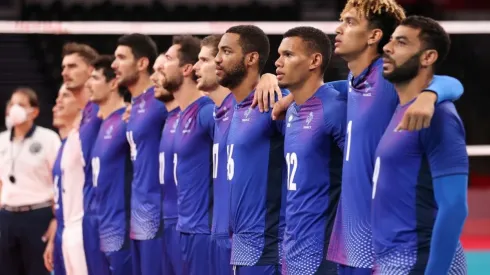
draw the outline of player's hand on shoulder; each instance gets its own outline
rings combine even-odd
[[[397,128],[397,130],[418,131],[424,128],[428,128],[432,119],[434,112],[435,108],[435,104],[437,97],[435,93],[431,92],[422,92],[417,98],[409,107],[406,111],[402,119]]]
[[[279,87],[277,77],[272,74],[269,73],[262,75],[256,87],[254,97],[252,104],[252,108],[258,105],[260,112],[268,112],[270,107],[274,106],[276,102],[275,99],[277,94],[278,99],[282,99],[282,93]]]
[[[126,107],[125,111],[122,116],[122,120],[127,123],[129,121],[131,109],[132,109],[132,105],[128,103],[126,106]]]
[[[284,97],[280,99],[274,104],[271,116],[273,120],[284,120],[288,107],[292,104],[293,100],[292,94],[288,94],[290,95]]]

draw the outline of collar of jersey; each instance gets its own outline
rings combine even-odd
[[[351,73],[351,81],[353,87],[356,87],[363,82],[369,76],[372,71],[373,70],[379,66],[382,66],[383,61],[381,57],[379,57],[372,62],[359,76],[355,77],[354,78]]]
[[[235,105],[237,109],[240,108],[248,106],[250,106],[253,99],[254,93],[255,93],[255,89],[250,92],[250,93],[245,99]]]
[[[33,135],[36,128],[36,125],[33,124],[33,125],[30,129],[26,134],[24,137],[24,139],[26,139],[32,137],[32,135]],[[13,141],[14,137],[14,128],[12,128],[10,134],[10,141]]]

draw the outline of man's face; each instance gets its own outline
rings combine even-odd
[[[56,103],[53,109],[53,122],[54,126],[58,127],[63,126],[69,121],[71,121],[79,114],[80,110],[76,98],[73,93],[69,90],[63,85],[59,90],[58,95],[56,99]]]
[[[341,19],[342,23],[336,28],[335,48],[334,53],[348,60],[352,56],[356,56],[368,48],[368,40],[370,35],[369,24],[368,20],[366,19],[364,15],[359,16],[357,8],[353,8],[342,14]]]
[[[76,53],[64,56],[62,62],[62,76],[64,84],[68,90],[78,90],[82,88],[85,84],[85,82],[89,79],[92,68],[79,54]]]
[[[162,73],[165,81],[163,87],[165,89],[172,93],[177,91],[182,85],[184,80],[183,69],[180,65],[179,55],[179,51],[181,46],[177,44],[170,47],[165,54],[165,60],[163,64],[163,68]]]
[[[110,95],[112,90],[116,87],[115,79],[107,82],[104,74],[102,69],[92,71],[91,78],[87,82],[87,87],[91,93],[90,100],[97,104],[103,103],[107,101]]]
[[[420,30],[415,29],[405,26],[398,26],[395,30],[389,43],[383,48],[384,52],[383,59],[383,76],[389,81],[393,83],[400,83],[409,81],[417,75],[420,69],[420,59],[422,52],[421,48],[422,44],[419,38]]]
[[[138,81],[139,76],[138,74],[137,61],[134,56],[130,47],[126,46],[121,46],[121,45],[116,48],[115,53],[115,59],[113,63],[112,62],[112,67],[115,71],[116,79],[119,86],[127,87],[133,84]]]
[[[165,56],[163,55],[159,55],[155,61],[153,68],[154,71],[150,78],[154,84],[155,88],[155,98],[156,98],[163,102],[168,102],[173,100],[174,99],[173,95],[163,88],[164,82],[165,84],[165,79],[162,72],[163,72],[163,68],[165,60]]]
[[[247,70],[245,64],[245,57],[239,42],[240,35],[232,33],[225,33],[221,39],[218,47],[219,51],[215,58],[216,66],[216,74],[218,78],[218,82],[220,85],[231,89],[237,87],[247,75]]]
[[[283,39],[278,49],[279,57],[275,63],[277,68],[276,71],[279,86],[286,88],[300,84],[306,78],[310,71],[309,67],[311,63],[311,59],[305,44],[301,38],[297,37],[288,37]]]
[[[218,78],[216,72],[215,54],[213,54],[214,50],[211,46],[202,46],[198,57],[198,61],[194,66],[194,70],[198,78],[197,81],[197,87],[198,89],[206,92],[215,90],[219,84],[218,83]]]

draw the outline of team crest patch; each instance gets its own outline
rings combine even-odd
[[[32,154],[36,154],[40,152],[42,148],[42,146],[39,142],[35,142],[30,146],[29,150]]]

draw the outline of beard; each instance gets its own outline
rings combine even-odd
[[[163,88],[169,92],[169,93],[173,93],[175,92],[182,86],[184,78],[183,75],[177,75],[176,77],[172,79],[166,78],[166,80],[163,86]]]
[[[393,71],[389,73],[383,72],[383,77],[390,82],[394,84],[404,83],[408,82],[417,76],[420,69],[420,62],[419,62],[422,52],[420,52],[415,54],[411,57],[405,62],[399,66],[396,65],[395,61],[385,54],[383,56],[384,58],[389,59],[394,67]]]
[[[229,71],[225,71],[223,67],[224,76],[220,79],[217,80],[220,85],[229,89],[232,89],[236,87],[241,84],[241,83],[248,73],[244,64],[244,58],[242,58],[242,60],[234,67]]]

